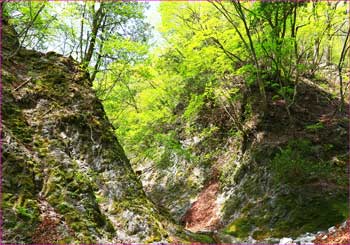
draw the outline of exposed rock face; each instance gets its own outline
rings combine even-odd
[[[140,177],[142,181],[144,189],[150,199],[157,203],[158,206],[167,210],[175,220],[180,222],[184,216],[186,212],[191,206],[191,204],[195,201],[198,194],[204,186],[205,176],[210,175],[210,171],[191,165],[193,164],[180,157],[176,159],[172,159],[171,167],[163,169],[160,169],[154,166],[155,162],[145,162],[135,168],[141,173]]]
[[[2,184],[3,243],[142,243],[161,241],[173,241],[167,230],[172,227],[147,198],[122,149],[114,135],[113,128],[107,119],[103,108],[90,86],[87,75],[74,60],[54,53],[45,54],[20,48],[15,55],[18,44],[14,30],[4,22],[3,28],[2,113],[2,135],[3,139],[2,154],[3,179]]]

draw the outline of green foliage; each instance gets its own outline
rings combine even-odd
[[[278,94],[280,95],[284,98],[291,98],[294,92],[294,88],[290,86],[284,86],[280,88],[279,87]]]
[[[24,2],[10,2],[2,3],[4,11],[4,17],[8,19],[10,24],[14,25],[18,34],[19,39],[22,46],[30,48],[35,48],[43,50],[48,48],[49,41],[52,41],[52,35],[54,35],[56,30],[54,29],[52,25],[56,18],[56,15],[51,13],[52,9],[46,2],[39,2],[28,1]]]
[[[20,206],[16,208],[16,211],[17,213],[21,218],[30,220],[34,219],[35,215],[31,210],[26,208],[27,207],[25,207]]]
[[[132,162],[136,163],[143,159],[152,159],[159,168],[169,167],[175,156],[180,156],[184,159],[191,159],[179,141],[178,132],[172,129],[183,126],[186,137],[192,137],[194,133],[202,134],[206,130],[195,122],[209,103],[218,106],[231,106],[242,98],[237,81],[232,77],[241,77],[243,82],[252,88],[256,85],[259,74],[263,84],[272,94],[272,100],[285,99],[287,106],[294,101],[296,77],[309,71],[313,57],[308,50],[313,48],[317,37],[321,40],[320,49],[325,49],[327,44],[322,36],[326,26],[321,27],[327,20],[317,14],[317,24],[308,23],[308,17],[313,15],[315,11],[332,13],[332,28],[341,23],[341,11],[345,8],[342,4],[335,6],[322,3],[313,4],[303,3],[242,3],[242,9],[251,32],[245,32],[244,24],[236,15],[231,15],[233,21],[238,24],[234,27],[212,3],[162,2],[159,9],[162,19],[158,28],[166,42],[159,47],[148,51],[146,46],[139,46],[127,40],[117,38],[105,44],[106,53],[111,52],[117,48],[123,52],[124,48],[137,54],[144,59],[135,59],[130,63],[126,58],[109,64],[111,71],[103,76],[94,86],[104,105],[105,110],[116,128],[116,133]],[[252,61],[251,48],[247,48],[244,43],[249,41],[250,34],[259,65],[258,68]],[[292,159],[294,171],[302,171],[305,164]],[[251,118],[253,114],[250,102],[245,107],[245,119]],[[222,4],[232,14],[238,10],[230,3]],[[310,36],[313,29],[317,31],[311,42],[304,35]],[[239,130],[231,129],[231,134],[239,134]],[[287,159],[290,152],[279,156]],[[300,26],[296,33],[295,26]],[[272,18],[272,25],[268,17]],[[242,33],[243,39],[238,35]]]
[[[156,156],[152,159],[155,160],[156,166],[162,169],[164,169],[170,167],[176,162],[176,158],[180,156],[184,158],[185,160],[190,161],[191,159],[191,155],[187,150],[183,149],[181,144],[180,143],[176,138],[176,133],[173,131],[171,131],[167,134],[159,134],[155,135],[155,141],[159,143],[158,150],[159,152],[154,155]]]
[[[309,150],[310,146],[308,142],[299,142],[304,146],[299,148],[299,144],[295,144],[289,145],[274,157],[272,161],[272,167],[274,171],[276,183],[293,183],[305,180],[305,175],[307,175],[311,162],[306,160],[304,157],[304,150]]]
[[[275,182],[277,184],[283,183],[291,185],[293,184],[300,185],[308,182],[310,178],[317,177],[315,178],[320,178],[320,176],[327,176],[327,172],[332,171],[332,167],[328,162],[318,161],[320,160],[314,157],[321,153],[318,152],[320,149],[312,147],[311,142],[307,140],[297,140],[289,143],[285,148],[281,149],[274,157],[271,162],[271,166],[273,171]]]
[[[192,94],[191,98],[187,107],[183,115],[185,119],[189,121],[193,121],[200,111],[201,110],[204,103],[204,95],[194,95]]]
[[[139,60],[143,60],[147,50],[147,42],[149,35],[149,26],[144,20],[144,14],[147,4],[130,2],[73,2],[69,4],[53,2],[42,3],[29,1],[27,2],[8,2],[4,4],[4,9],[5,15],[16,28],[20,38],[22,46],[42,51],[54,50],[61,53],[66,56],[70,55],[80,62],[83,68],[89,69],[91,80],[94,80],[97,74],[102,70],[107,71],[109,67],[108,66],[116,61],[128,63],[133,63]]]
[[[319,130],[324,128],[324,126],[322,122],[318,122],[315,124],[313,124],[306,126],[306,129],[310,131],[315,132]]]

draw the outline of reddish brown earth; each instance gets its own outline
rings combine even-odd
[[[75,236],[73,230],[69,227],[67,225],[64,221],[62,215],[58,214],[50,205],[46,200],[40,198],[39,203],[40,214],[41,222],[36,228],[32,237],[33,242],[36,244],[52,244],[61,243],[64,239],[65,235]]]
[[[318,235],[314,241],[312,241],[316,244],[350,244],[350,219],[348,219],[345,226],[343,227],[339,226],[341,225],[336,226],[336,230],[334,232],[323,234]]]
[[[208,231],[215,230],[219,223],[218,211],[219,208],[216,201],[217,194],[219,190],[219,185],[217,180],[213,180],[205,187],[199,195],[197,201],[193,203],[191,207],[186,213],[183,218],[183,220],[185,223],[185,228],[193,232],[204,231]]]

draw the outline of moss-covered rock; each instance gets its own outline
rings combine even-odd
[[[167,241],[171,236],[168,230],[172,229],[175,235],[179,229],[159,213],[153,203],[148,200],[143,191],[141,183],[134,173],[117,139],[100,103],[91,87],[87,73],[81,69],[78,63],[71,58],[67,58],[53,52],[46,54],[20,48],[17,53],[13,53],[17,42],[16,35],[10,27],[4,23],[3,34],[4,59],[3,68],[3,104],[2,108],[3,140],[3,178],[2,183],[3,235],[4,243],[119,243],[126,242],[131,243]]]
[[[272,237],[296,237],[307,232],[316,232],[346,220],[349,215],[349,208],[347,188],[349,182],[345,164],[340,164],[342,157],[347,152],[336,138],[329,138],[321,132],[313,133],[324,139],[315,142],[312,135],[297,139],[290,137],[285,143],[275,146],[271,146],[271,142],[258,144],[252,143],[250,148],[241,159],[239,170],[235,166],[234,171],[222,173],[227,178],[220,178],[227,198],[223,205],[222,212],[225,225],[221,232],[240,238],[251,236],[256,240],[265,241]]]

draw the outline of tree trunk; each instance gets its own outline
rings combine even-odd
[[[84,68],[87,68],[89,65],[91,61],[94,51],[96,43],[97,35],[100,29],[101,25],[103,19],[105,14],[102,12],[103,8],[103,4],[102,2],[99,8],[93,16],[92,29],[89,43],[87,51],[84,58],[82,62]]]

